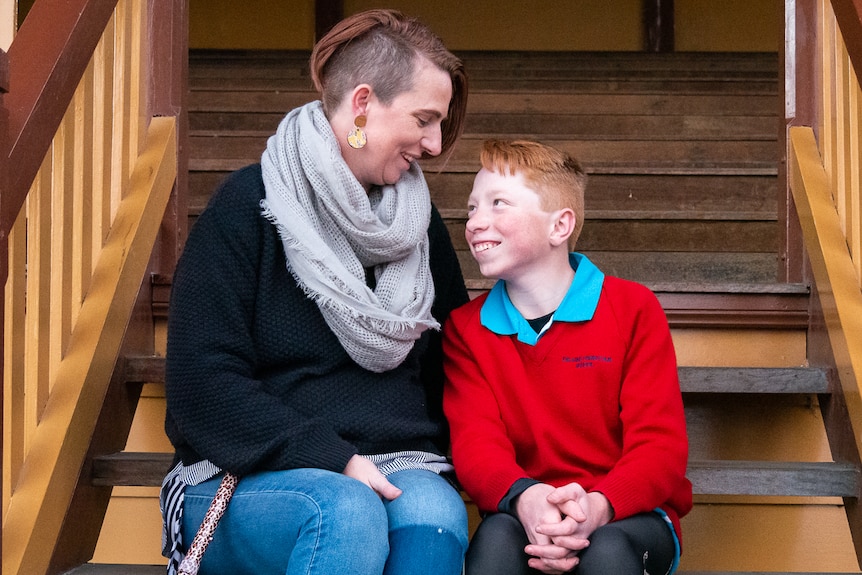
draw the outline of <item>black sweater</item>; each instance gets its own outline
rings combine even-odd
[[[216,192],[192,229],[174,275],[168,327],[166,378],[166,431],[176,450],[176,457],[188,465],[204,459],[240,476],[254,471],[312,467],[341,472],[352,455],[414,450],[445,454],[448,448],[448,430],[441,410],[442,370],[439,332],[426,330],[400,367],[379,375],[361,368],[350,358],[327,326],[316,304],[306,297],[286,268],[284,249],[274,225],[261,215],[260,201],[265,195],[259,164],[234,172]],[[436,293],[432,314],[442,325],[451,310],[468,300],[458,261],[442,219],[435,208],[429,229],[431,267]]]

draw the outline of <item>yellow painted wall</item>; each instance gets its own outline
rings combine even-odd
[[[244,49],[310,49],[314,41],[314,0],[253,0],[249,2],[238,2],[234,0],[189,0],[189,44],[191,48]]]
[[[382,4],[373,0],[344,0],[345,14],[382,6],[398,9],[420,18],[439,34],[451,50],[590,50],[637,51],[642,49],[641,0],[544,0],[540,3],[521,0],[435,0],[392,0]],[[232,0],[190,0],[190,47],[197,48],[281,49],[311,49],[314,39],[314,17],[313,0],[256,0],[252,2],[236,2]],[[680,51],[777,51],[783,47],[783,3],[772,0],[675,0],[675,24],[676,48]]]
[[[642,49],[641,0],[618,0],[611,2],[604,0],[545,0],[541,2],[486,0],[438,0],[431,2],[424,0],[392,0],[385,5],[420,18],[442,37],[449,50],[597,50],[636,51]],[[345,13],[352,13],[381,5],[373,0],[345,0]]]
[[[722,0],[718,3],[714,0],[675,0],[675,47],[677,51],[774,51],[783,50],[784,34],[784,3],[776,0]]]

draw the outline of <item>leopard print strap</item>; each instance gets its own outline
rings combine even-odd
[[[214,532],[237,486],[239,478],[232,474],[226,472],[207,512],[178,570],[178,575],[197,575],[199,570],[204,551],[212,540]]]

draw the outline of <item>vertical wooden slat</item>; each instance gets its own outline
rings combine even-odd
[[[50,227],[51,212],[50,208],[52,155],[49,151],[29,195],[28,210],[27,299],[26,340],[28,344],[25,354],[26,367],[25,392],[26,399],[23,431],[25,452],[29,447],[32,431],[36,429],[47,399],[49,375],[50,292],[51,260]]]
[[[856,148],[854,156],[854,175],[856,179],[848,204],[848,221],[850,232],[848,236],[848,242],[855,271],[861,287],[862,287],[862,88],[860,88],[858,74],[854,72],[855,90],[854,106],[856,121],[855,132],[854,130]]]
[[[129,169],[130,129],[130,87],[129,76],[132,72],[130,53],[131,20],[129,14],[129,2],[119,2],[115,14],[115,46],[113,107],[112,162],[112,219],[115,214],[128,180]]]
[[[830,16],[828,0],[819,0],[818,5],[818,20],[820,27],[818,37],[820,38],[821,86],[834,86],[833,47],[834,31],[833,22]],[[824,93],[821,101],[822,111],[821,109],[819,130],[822,152],[822,158],[828,174],[831,170],[835,136],[834,131],[834,90]]]
[[[850,156],[848,163],[851,176],[851,180],[845,201],[847,217],[846,222],[848,245],[856,273],[858,278],[862,279],[860,264],[860,255],[858,247],[860,230],[858,205],[862,189],[862,152],[860,134],[862,130],[862,93],[860,89],[858,76],[850,62],[849,74],[850,78],[850,99],[849,108],[851,112],[851,130],[852,134]]]
[[[3,512],[5,516],[13,486],[17,480],[24,458],[24,427],[25,371],[24,358],[26,341],[25,328],[25,307],[27,256],[26,251],[27,245],[26,208],[21,210],[9,236],[8,247],[8,276],[5,289],[4,364],[3,441],[3,469],[8,470],[3,476]]]
[[[839,33],[836,39],[836,58],[838,73],[836,80],[837,114],[836,119],[839,136],[835,172],[836,176],[833,190],[835,203],[841,222],[845,221],[846,205],[846,192],[850,184],[850,158],[851,136],[850,92],[851,85],[849,57]]]
[[[93,136],[93,98],[94,64],[90,61],[74,100],[75,114],[75,145],[76,155],[73,167],[72,251],[74,255],[73,263],[70,300],[72,325],[77,319],[79,310],[89,284],[93,259],[91,239],[92,235],[93,153],[90,143]]]
[[[137,71],[129,76],[130,112],[130,132],[129,136],[130,148],[130,158],[137,158],[139,150],[144,146],[147,131],[147,94],[146,89],[147,83],[146,68],[143,63],[147,62],[144,41],[147,37],[147,31],[146,4],[141,0],[129,0],[130,40],[130,52],[129,57],[131,69]]]
[[[52,249],[51,270],[51,361],[50,380],[52,387],[61,361],[65,355],[72,327],[71,320],[71,272],[73,255],[72,250],[72,216],[73,166],[75,161],[76,151],[74,146],[75,128],[73,100],[65,116],[55,141],[54,153],[51,236]]]
[[[93,176],[93,191],[92,198],[94,215],[93,220],[92,249],[95,254],[101,250],[110,228],[112,188],[111,139],[113,128],[113,116],[111,111],[114,77],[114,52],[115,18],[112,16],[94,54],[94,97],[95,107],[93,121],[93,142],[92,146],[94,167]]]

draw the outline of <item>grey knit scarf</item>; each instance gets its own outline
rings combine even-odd
[[[391,370],[402,362],[423,330],[440,327],[430,312],[435,294],[429,266],[428,228],[431,208],[429,192],[420,168],[415,162],[396,184],[365,191],[343,160],[337,140],[318,100],[291,111],[282,121],[277,131],[269,140],[261,159],[265,198],[261,203],[264,216],[276,225],[284,246],[288,268],[298,283],[319,307],[327,323],[351,358],[364,368],[376,372]],[[373,268],[376,280],[375,290],[369,289],[365,279],[365,268]]]

